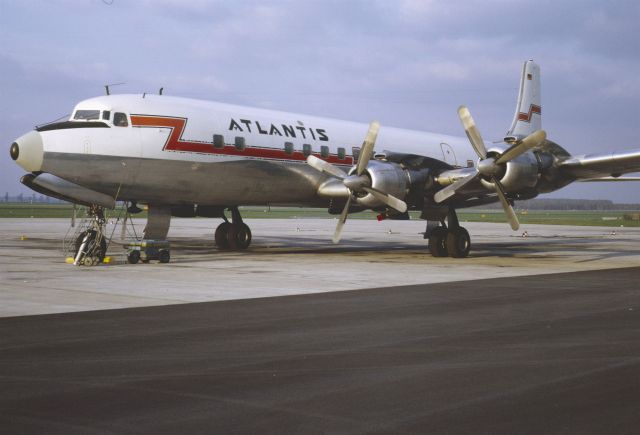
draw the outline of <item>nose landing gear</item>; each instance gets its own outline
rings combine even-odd
[[[232,221],[229,222],[223,212],[223,216],[224,222],[218,226],[215,232],[215,243],[219,250],[244,250],[248,248],[252,239],[252,235],[249,227],[244,223],[237,207],[230,208],[232,215]]]
[[[76,238],[73,246],[74,250],[74,265],[80,265],[93,266],[103,262],[107,249],[107,244],[104,234],[104,230],[106,221],[104,217],[103,208],[95,205],[89,208],[90,224],[88,228],[80,233]]]

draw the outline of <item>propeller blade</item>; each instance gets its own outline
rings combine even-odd
[[[477,177],[478,173],[476,172],[465,177],[457,180],[450,185],[440,190],[434,194],[434,199],[436,203],[440,203],[444,201],[455,194],[457,190],[461,188],[473,180]]]
[[[319,171],[330,175],[339,179],[343,179],[348,175],[341,170],[337,167],[313,155],[309,155],[306,161],[310,166]]]
[[[481,159],[485,159],[487,155],[487,151],[479,131],[470,113],[470,112],[466,106],[460,106],[458,110],[458,115],[460,119],[471,144],[477,154]]]
[[[543,130],[538,130],[515,144],[502,153],[495,163],[500,164],[508,162],[525,152],[542,144],[546,139],[546,132]]]
[[[350,206],[352,196],[350,194],[342,212],[335,230],[332,240],[334,244],[340,243],[341,235],[342,231],[347,218],[348,213]]]
[[[388,206],[402,213],[407,212],[407,204],[403,201],[391,195],[385,193],[373,188],[367,187],[362,187],[363,190],[369,193],[374,196],[374,197]]]
[[[496,187],[496,191],[507,217],[512,230],[517,231],[519,228],[519,222],[514,210],[510,203],[508,201],[505,194],[504,188],[501,184],[496,177],[492,177],[492,181],[493,181]]]
[[[366,169],[369,161],[372,155],[379,129],[379,123],[376,121],[372,121],[370,125],[366,136],[361,149],[357,164],[356,171],[356,175],[362,175]]]

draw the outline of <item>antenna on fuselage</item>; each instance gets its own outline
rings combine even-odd
[[[110,87],[113,86],[123,85],[127,83],[123,82],[119,82],[121,83],[116,83],[104,85],[107,97],[109,94],[110,96]]]
[[[165,88],[161,87],[159,90],[159,95],[163,95],[163,89]]]

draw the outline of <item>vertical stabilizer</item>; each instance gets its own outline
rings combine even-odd
[[[524,63],[516,109],[512,125],[507,133],[507,137],[513,137],[520,139],[536,131],[541,129],[541,102],[540,79],[540,68],[532,59]]]

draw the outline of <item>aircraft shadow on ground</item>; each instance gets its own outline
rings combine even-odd
[[[387,255],[391,254],[412,256],[422,255],[433,258],[429,252],[426,239],[423,245],[405,243],[391,240],[385,241],[350,240],[346,238],[337,245],[332,244],[330,240],[325,240],[314,237],[284,237],[263,238],[256,240],[247,251],[218,251],[212,241],[189,238],[180,238],[172,240],[173,262],[199,262],[209,261],[213,258],[235,258],[242,255],[251,257],[298,255],[353,255],[372,254]],[[542,255],[546,259],[567,257],[567,252],[579,251],[590,258],[576,259],[577,264],[613,258],[622,258],[637,255],[636,251],[626,250],[612,252],[610,247],[601,247],[603,240],[599,238],[537,238],[531,237],[514,241],[473,243],[469,259],[495,257],[499,258],[540,259]],[[616,243],[633,243],[633,240],[621,238],[611,242]]]
[[[246,251],[219,251],[215,246],[213,239],[180,237],[171,239],[172,249],[172,263],[190,263],[236,259],[243,256],[255,258],[296,255],[309,256],[321,256],[344,255],[354,257],[367,256],[372,262],[378,257],[388,258],[392,255],[394,262],[402,261],[403,257],[415,259],[416,256],[424,256],[425,260],[443,261],[433,258],[429,252],[427,241],[418,239],[413,244],[395,240],[380,240],[344,239],[336,246],[327,238],[297,236],[263,237],[255,239],[252,246]],[[630,248],[637,240],[622,237],[611,240],[597,237],[541,237],[515,238],[501,242],[485,242],[473,243],[469,259],[485,258],[550,259],[555,258],[562,259],[579,250],[581,256],[574,259],[574,263],[586,263],[615,258],[624,258],[638,255],[638,251]],[[12,252],[45,250],[54,255],[65,255],[61,251],[61,241],[44,238],[30,238],[26,240],[12,239],[4,240],[1,247]],[[124,261],[126,251],[120,245],[113,243],[108,250],[108,255]],[[621,249],[614,248],[619,242]]]

